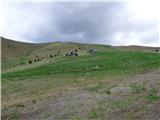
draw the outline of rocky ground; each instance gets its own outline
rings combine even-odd
[[[61,91],[55,96],[49,97],[39,101],[33,101],[25,103],[24,104],[15,106],[16,107],[4,108],[2,110],[2,115],[3,113],[2,119],[7,120],[11,119],[30,120],[87,120],[91,119],[100,120],[160,120],[160,70],[155,70],[153,71],[147,71],[141,74],[129,77],[114,81],[105,81],[80,87],[67,89],[66,91]]]

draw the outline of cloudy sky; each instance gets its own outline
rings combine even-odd
[[[46,42],[61,41],[65,42],[71,41],[75,42],[88,43],[109,44],[114,45],[138,45],[155,46],[159,46],[159,18],[158,9],[157,3],[151,2],[104,2],[66,2],[62,2],[20,2],[8,3],[6,2],[0,3],[0,36],[17,40],[17,41],[34,42]]]

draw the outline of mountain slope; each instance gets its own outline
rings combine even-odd
[[[12,67],[10,66],[15,66],[19,64],[21,63],[19,62],[24,62],[26,59],[34,50],[39,49],[42,47],[46,46],[46,44],[39,44],[41,45],[29,43],[19,42],[7,39],[2,37],[1,40],[1,53],[2,65],[2,69],[5,68]]]
[[[1,51],[2,67],[2,71],[5,70],[7,70],[9,68],[13,68],[17,66],[24,65],[28,65],[29,63],[27,62],[32,61],[32,63],[35,61],[41,64],[42,63],[38,61],[41,60],[44,62],[51,59],[50,58],[52,55],[54,60],[54,58],[64,57],[67,54],[65,53],[69,53],[77,51],[78,55],[83,55],[88,54],[88,49],[92,49],[93,48],[100,51],[113,51],[117,50],[142,51],[152,52],[156,50],[157,48],[160,52],[160,48],[149,47],[141,46],[115,46],[105,45],[87,44],[83,44],[71,42],[60,42],[42,43],[36,43],[38,44],[33,43],[29,43],[19,42],[1,37],[1,46],[2,44]]]
[[[62,57],[66,55],[66,53],[74,52],[76,50],[78,53],[78,55],[82,55],[87,54],[87,50],[91,48],[96,48],[94,49],[101,50],[110,49],[110,47],[108,46],[102,45],[86,44],[82,44],[70,42],[65,43],[61,42],[43,43],[38,43],[38,44],[19,42],[12,40],[7,39],[2,37],[1,40],[2,49],[1,51],[2,55],[1,60],[2,58],[2,70],[6,70],[6,69],[18,66],[22,64],[28,64],[28,61],[31,60],[32,62],[36,59],[44,59],[43,61],[50,59],[50,55],[57,58],[58,57]]]

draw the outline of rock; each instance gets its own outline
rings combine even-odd
[[[126,94],[129,93],[131,90],[131,88],[126,86],[117,86],[119,87],[115,87],[110,90],[111,93]]]

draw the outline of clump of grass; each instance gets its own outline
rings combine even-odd
[[[106,94],[111,94],[111,93],[110,89],[114,87],[114,85],[108,85],[108,86],[100,84],[93,84],[88,86],[84,89],[91,91],[92,92],[100,93],[101,94],[105,93]]]
[[[154,86],[149,86],[152,88],[149,90],[149,94],[157,94],[157,88]]]
[[[151,86],[151,89],[149,91],[149,95],[145,97],[149,100],[156,100],[160,99],[160,96],[157,95],[157,88],[153,86]]]
[[[91,91],[92,92],[97,92],[99,88],[99,85],[95,84],[93,84],[88,86],[84,89]]]
[[[98,116],[96,111],[91,111],[89,114],[89,118],[94,119],[96,119]]]
[[[111,108],[115,110],[125,110],[133,103],[129,100],[124,100],[122,101],[118,101],[114,102],[111,104]]]
[[[149,100],[159,100],[160,98],[160,96],[155,95],[151,94],[145,97]]]
[[[19,115],[17,111],[14,112],[10,115],[8,119],[11,120],[18,120],[19,119]]]
[[[129,86],[132,88],[132,93],[139,94],[146,91],[146,87],[145,89],[144,85],[141,85],[133,84]]]

